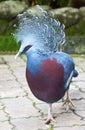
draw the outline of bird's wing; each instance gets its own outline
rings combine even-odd
[[[74,70],[70,73],[70,75],[65,85],[65,89],[67,89],[68,88],[70,83],[73,76]]]
[[[69,87],[72,77],[77,77],[78,75],[78,74],[77,70],[73,69],[75,70],[71,70],[73,71],[71,72],[69,77],[65,85],[65,89],[67,89]]]

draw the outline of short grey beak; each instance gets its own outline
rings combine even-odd
[[[19,51],[15,56],[15,59],[17,59],[17,58],[22,52]]]
[[[15,59],[23,53],[24,48],[21,46],[18,52],[15,56]]]

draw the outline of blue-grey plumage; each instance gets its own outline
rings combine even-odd
[[[27,57],[26,74],[26,78],[30,88],[33,94],[39,99],[50,104],[49,106],[48,116],[46,122],[47,123],[52,120],[54,121],[54,119],[51,111],[52,107],[52,103],[56,102],[62,98],[65,94],[66,91],[67,93],[67,99],[65,103],[64,104],[69,103],[67,104],[71,103],[70,104],[73,108],[74,106],[72,102],[69,98],[68,90],[69,88],[70,83],[72,79],[72,77],[76,77],[78,74],[78,73],[75,69],[75,64],[73,60],[69,55],[65,53],[60,51],[60,49],[61,45],[65,43],[65,37],[64,28],[65,26],[58,21],[53,18],[51,13],[48,13],[42,9],[38,6],[36,6],[36,10],[41,13],[39,14],[41,15],[37,15],[30,13],[33,12],[28,10],[28,11],[18,16],[19,18],[19,26],[14,35],[14,37],[18,40],[16,41],[21,41],[21,46],[18,53],[17,53],[16,57],[23,53],[25,53]]]
[[[42,55],[43,54],[38,52],[38,50],[35,51],[34,52],[30,49],[29,51],[26,52],[26,55],[27,55],[27,67],[26,68],[28,69],[26,71],[29,72],[30,75],[33,76],[33,79],[34,77],[37,77],[37,78],[35,78],[36,79],[36,81],[34,80],[32,81],[32,83],[29,81],[30,78],[27,78],[28,84],[30,84],[30,88],[31,88],[31,90],[35,96],[39,99],[43,100],[44,101],[49,103],[52,103],[57,101],[62,98],[69,87],[69,84],[70,84],[71,80],[74,75],[74,71],[75,71],[75,65],[74,65],[74,62],[73,59],[68,55],[62,52],[56,52],[57,53],[51,54],[51,55]],[[47,96],[47,91],[46,90],[47,90],[47,87],[49,91],[51,91],[50,96],[51,96],[51,98],[48,98],[49,96]],[[41,89],[45,87],[46,89],[44,92],[43,95],[41,93],[42,93],[42,91],[40,91]],[[62,89],[63,92],[61,96],[61,92],[59,96],[59,90]],[[44,74],[45,79],[43,78],[42,80],[40,77],[43,77]],[[61,86],[58,83],[60,82],[61,83],[62,83]],[[40,82],[41,84],[40,87],[38,85]],[[52,93],[52,90],[54,90],[54,93]],[[39,93],[37,92],[37,94],[36,94],[36,91],[39,91]],[[44,95],[46,94],[46,100]],[[43,82],[45,82],[45,84],[43,85]],[[55,94],[55,90],[56,90],[56,94]],[[45,64],[42,63],[46,62]],[[47,85],[47,84],[50,84],[50,85]],[[33,86],[34,86],[34,89],[33,89]],[[38,86],[38,89],[37,89],[37,86]],[[55,97],[54,97],[54,94],[55,94]],[[32,51],[30,52],[30,50]],[[38,82],[36,83],[36,81]],[[53,84],[55,85],[53,86]],[[51,88],[53,89],[51,90]],[[53,97],[53,100],[52,97]],[[37,61],[35,62],[35,61]],[[51,65],[53,65],[51,66]],[[57,74],[55,75],[55,74]],[[27,76],[29,76],[27,75]],[[51,80],[51,79],[53,79]],[[48,82],[50,82],[48,83]],[[50,88],[50,87],[52,87]],[[34,89],[36,89],[34,90]],[[57,90],[57,89],[59,89]],[[42,64],[43,64],[43,65]],[[45,71],[44,70],[45,70]],[[31,77],[32,78],[32,77]],[[54,84],[55,83],[55,84]],[[50,89],[49,89],[50,88]],[[32,90],[33,89],[33,90]],[[39,90],[38,90],[39,89]],[[57,95],[58,95],[58,96]]]

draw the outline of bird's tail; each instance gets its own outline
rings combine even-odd
[[[78,75],[78,71],[76,70],[74,70],[73,75],[73,77],[77,77]]]

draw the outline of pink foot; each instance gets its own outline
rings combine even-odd
[[[55,120],[56,116],[50,115],[48,115],[48,116],[44,118],[45,122],[45,124],[49,124],[52,120],[52,122],[57,122]]]
[[[45,122],[45,124],[49,124],[51,121],[55,122],[55,120],[56,116],[52,115],[52,104],[49,104],[48,112],[48,116],[44,118]]]

